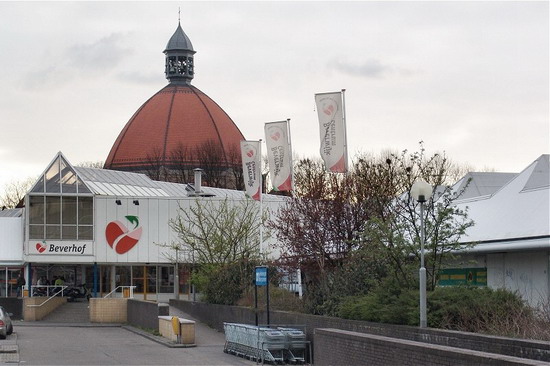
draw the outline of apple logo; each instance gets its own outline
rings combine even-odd
[[[130,232],[128,228],[124,224],[119,221],[111,221],[106,227],[105,233],[106,239],[110,247],[114,249],[117,254],[124,254],[131,250],[138,242],[142,234],[142,227],[138,227],[139,221],[137,216],[124,216],[127,220],[135,225],[133,230]]]
[[[327,106],[325,103],[323,110],[324,113],[328,116],[332,116],[336,109],[336,105],[335,105],[334,101],[330,100]]]
[[[36,248],[39,253],[43,253],[46,249],[47,247],[45,243],[45,242],[41,243],[36,243]]]

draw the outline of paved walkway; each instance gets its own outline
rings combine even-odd
[[[128,326],[97,326],[93,324],[64,324],[33,322],[14,322],[14,333],[5,340],[0,340],[0,349],[7,352],[0,352],[0,363],[18,363],[24,365],[249,365],[255,365],[255,362],[240,358],[223,352],[225,338],[223,334],[201,323],[196,322],[196,347],[188,348],[170,348],[158,338]],[[172,307],[169,314],[188,318],[192,318]]]

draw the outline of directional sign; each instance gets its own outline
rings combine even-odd
[[[256,286],[266,286],[267,284],[267,267],[256,267],[255,270],[255,278]]]

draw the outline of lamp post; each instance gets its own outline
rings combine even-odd
[[[424,214],[424,204],[431,195],[433,190],[432,186],[420,179],[411,186],[410,194],[416,201],[420,203],[421,246],[421,263],[419,272],[420,288],[420,327],[423,328],[427,327],[427,316],[426,293],[426,271],[424,263],[424,247],[425,237]]]

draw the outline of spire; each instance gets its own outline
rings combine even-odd
[[[169,40],[165,50],[163,51],[166,56],[165,59],[165,74],[170,83],[183,83],[190,84],[194,76],[194,65],[193,56],[195,52],[190,40],[184,32],[178,19],[178,26],[175,32]]]

